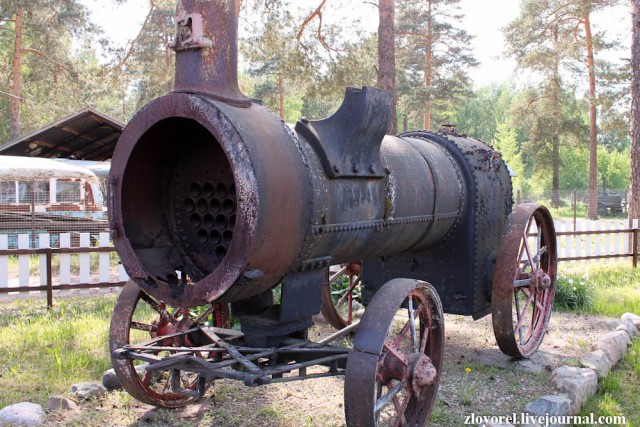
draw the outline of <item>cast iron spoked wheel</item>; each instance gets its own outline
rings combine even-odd
[[[492,294],[492,316],[494,332],[498,345],[504,354],[518,358],[528,358],[537,351],[546,333],[556,289],[557,253],[554,224],[550,214],[544,206],[533,204],[522,204],[511,216],[507,230],[500,242],[494,274]]]
[[[111,322],[109,341],[113,367],[124,389],[139,401],[156,406],[170,408],[181,407],[199,398],[173,392],[168,371],[146,371],[142,368],[136,368],[138,361],[114,357],[114,351],[126,345],[138,344],[156,337],[187,330],[197,324],[208,322],[213,326],[228,327],[228,306],[217,304],[193,308],[173,308],[155,299],[141,290],[135,282],[129,281],[123,289],[117,300]],[[186,334],[175,338],[168,338],[157,344],[164,346],[180,346],[199,345],[190,340]],[[197,390],[197,375],[181,372],[180,387],[187,390]],[[160,352],[155,355],[162,356],[166,354]]]
[[[348,426],[424,426],[428,422],[436,397],[442,365],[444,345],[444,320],[441,302],[435,290],[430,284],[412,279],[396,279],[387,283],[374,295],[361,320],[354,338],[354,347],[348,357],[345,381],[345,413]]]
[[[338,330],[350,325],[354,320],[355,312],[360,300],[361,262],[355,262],[341,266],[340,270],[332,275],[329,279],[328,286],[322,286],[322,297],[321,312],[328,323]]]

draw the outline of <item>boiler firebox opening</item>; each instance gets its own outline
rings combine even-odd
[[[196,282],[213,272],[224,258],[232,244],[237,208],[236,188],[230,163],[218,142],[210,132],[194,120],[182,118],[169,118],[156,123],[139,139],[128,161],[122,184],[122,212],[126,236],[148,274],[166,283],[179,283]]]

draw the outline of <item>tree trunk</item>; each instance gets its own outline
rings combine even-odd
[[[598,219],[598,213],[597,164],[597,137],[596,94],[595,68],[591,29],[589,11],[586,11],[583,17],[585,30],[589,83],[589,106],[590,136],[589,145],[590,149],[589,164],[589,200],[587,216],[591,219]]]
[[[392,114],[391,119],[387,133],[394,135],[397,133],[396,93],[395,84],[396,77],[395,66],[395,0],[379,0],[379,7],[378,47],[378,69],[377,84],[378,88],[390,91],[392,94]]]
[[[12,139],[17,139],[20,135],[20,118],[21,96],[22,79],[21,72],[22,50],[22,26],[24,10],[20,4],[16,10],[15,23],[15,39],[13,60],[12,69],[12,88],[11,109],[11,125]]]
[[[278,75],[278,85],[279,107],[279,114],[280,118],[284,120],[285,118],[284,94],[284,80],[282,76],[283,75]]]
[[[433,50],[434,38],[433,27],[432,4],[431,0],[429,0],[428,3],[427,32],[427,39],[425,57],[425,66],[424,73],[425,93],[426,99],[424,105],[424,117],[423,128],[428,131],[431,127],[431,97],[430,93],[433,73]]]
[[[631,55],[631,64],[632,68],[631,87],[630,135],[631,139],[631,194],[629,208],[629,217],[635,219],[640,218],[640,0],[632,0],[632,32]]]
[[[560,207],[559,182],[559,169],[560,165],[559,152],[559,137],[557,134],[553,136],[552,147],[552,201],[551,203],[552,207],[556,208]]]
[[[559,184],[559,174],[560,160],[559,156],[560,146],[560,136],[559,138],[562,117],[560,96],[561,92],[561,87],[559,69],[560,60],[558,50],[558,29],[556,25],[553,34],[555,55],[553,65],[553,74],[551,82],[552,116],[552,137],[552,194],[551,205],[556,208],[560,207]]]

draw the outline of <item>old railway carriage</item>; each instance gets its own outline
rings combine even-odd
[[[50,233],[54,244],[58,233],[65,232],[78,233],[82,232],[97,233],[107,230],[105,197],[101,188],[100,178],[86,166],[102,168],[108,173],[108,162],[88,162],[92,164],[79,165],[70,160],[62,161],[51,159],[10,156],[0,156],[0,234],[8,234],[9,247],[15,247],[18,234],[29,234],[33,236],[40,233]]]

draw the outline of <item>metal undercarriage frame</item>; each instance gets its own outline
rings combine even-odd
[[[265,348],[247,347],[242,345],[244,334],[239,331],[198,325],[182,332],[157,337],[137,345],[127,345],[114,351],[113,357],[123,360],[139,360],[149,364],[144,368],[149,372],[169,371],[171,375],[171,387],[174,393],[195,397],[202,397],[206,390],[206,384],[217,379],[230,379],[242,381],[246,386],[258,386],[271,383],[288,382],[316,378],[344,375],[349,349],[329,345],[329,343],[346,335],[355,329],[356,325],[343,329],[319,342],[295,339],[286,339],[280,348]],[[197,337],[197,342],[205,344],[197,346],[166,346],[160,344],[168,339],[180,339],[188,336]],[[185,372],[197,374],[197,385],[193,390],[180,387],[180,375]],[[307,373],[307,367],[324,366],[328,368],[327,372]],[[297,370],[299,375],[284,376]],[[157,356],[158,352],[168,352],[166,356]]]

